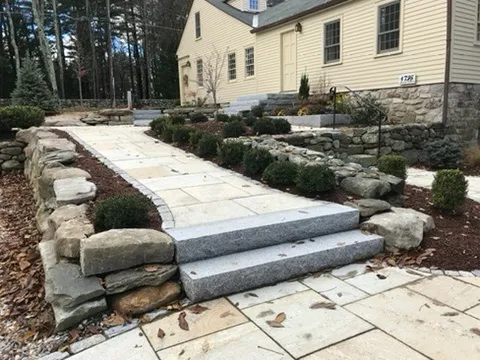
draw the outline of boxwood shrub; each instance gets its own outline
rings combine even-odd
[[[198,143],[204,134],[205,133],[197,129],[193,129],[190,133],[189,144],[192,146],[196,147],[198,144]]]
[[[258,118],[253,115],[248,115],[247,117],[243,119],[243,120],[246,125],[250,127],[254,125],[254,123],[258,120],[256,119]]]
[[[255,106],[254,105],[251,109],[251,114],[256,117],[259,118],[261,118],[263,116],[264,110],[263,106],[259,105]]]
[[[455,212],[458,206],[462,204],[466,199],[468,188],[468,183],[462,171],[458,170],[445,169],[443,170],[439,170],[436,174],[432,186],[432,198],[434,206],[440,209],[450,212]]]
[[[231,121],[233,122],[226,123],[223,128],[223,137],[226,138],[235,138],[244,135],[246,132],[246,128],[243,122],[237,121]]]
[[[45,114],[43,110],[37,107],[29,106],[22,106],[14,105],[0,108],[0,131],[7,132],[11,131],[13,127],[14,128],[26,129],[33,126],[38,126],[42,125],[45,119]]]
[[[240,164],[242,162],[244,154],[247,148],[243,143],[237,142],[224,142],[219,145],[217,152],[220,164],[224,166],[232,166]]]
[[[292,162],[286,161],[277,161],[272,163],[267,167],[263,173],[263,180],[270,184],[275,185],[290,185],[294,183],[298,172],[298,166]]]
[[[406,180],[407,174],[407,163],[406,159],[402,156],[398,155],[383,155],[378,161],[378,170],[384,173],[389,174]]]
[[[217,114],[216,121],[225,123],[228,122],[229,122],[230,117],[226,114],[220,113],[221,114]]]
[[[322,165],[313,165],[311,166],[304,166],[299,169],[298,174],[296,180],[296,185],[299,191],[305,194],[311,195],[315,195],[321,193],[333,190],[336,185],[335,173],[326,166]]]
[[[197,152],[200,157],[208,157],[215,156],[217,153],[217,148],[222,141],[223,140],[219,137],[211,134],[205,133],[200,139],[197,145]]]
[[[172,115],[167,118],[168,122],[172,124],[173,125],[185,125],[186,121],[185,117],[180,115]]]
[[[269,152],[268,150],[264,149],[259,149],[255,148],[249,150],[245,153],[243,161],[246,176],[252,176],[264,173],[263,172],[274,160],[273,156]]]
[[[119,196],[115,196],[99,202],[94,211],[94,225],[96,232],[106,231],[110,229],[129,228],[138,228],[145,227],[149,221],[149,201],[145,198],[134,195],[121,195]]]
[[[190,129],[186,127],[181,125],[176,125],[178,126],[174,126],[172,136],[172,141],[178,143],[184,144],[189,142],[190,134],[191,133]]]
[[[275,132],[275,126],[270,118],[264,118],[257,120],[252,127],[253,131],[256,135],[270,134],[274,134]]]
[[[286,134],[290,133],[291,129],[291,125],[286,119],[282,118],[275,118],[277,119],[272,119],[275,131],[275,134]]]
[[[197,123],[208,122],[208,118],[205,114],[197,112],[190,115],[190,121],[193,123]]]

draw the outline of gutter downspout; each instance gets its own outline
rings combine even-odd
[[[451,60],[452,36],[453,7],[453,0],[447,0],[447,23],[446,46],[446,57],[445,68],[444,91],[444,96],[442,116],[442,122],[445,126],[448,121],[449,97],[450,78]]]

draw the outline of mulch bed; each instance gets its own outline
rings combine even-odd
[[[97,197],[93,202],[93,206],[90,206],[87,215],[93,223],[93,215],[96,204],[100,201],[118,195],[135,195],[141,197],[146,197],[119,175],[112,170],[108,168],[103,164],[67,133],[59,130],[51,130],[61,137],[66,138],[76,145],[76,150],[79,155],[76,161],[69,166],[77,167],[86,171],[92,176],[92,181],[97,187]],[[149,200],[149,223],[145,226],[152,229],[161,230],[162,221],[158,212],[153,203]]]
[[[463,172],[465,176],[480,176],[480,166],[471,166],[463,164],[460,164],[459,169]],[[439,170],[440,169],[431,166],[431,165],[423,163],[421,163],[413,165],[413,167],[418,169],[431,171],[435,172]]]

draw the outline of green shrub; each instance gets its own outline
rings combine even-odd
[[[326,166],[322,165],[314,165],[312,166],[304,166],[299,169],[298,174],[296,180],[296,185],[299,191],[306,194],[313,195],[333,190],[336,185],[335,173]]]
[[[33,126],[39,126],[43,123],[45,118],[45,114],[43,110],[37,107],[29,106],[8,106],[0,109],[0,132],[4,131],[5,132],[11,131],[13,127],[14,128],[26,129]]]
[[[458,143],[451,140],[447,138],[443,139],[439,139],[431,141],[424,145],[424,149],[427,159],[428,163],[434,167],[441,169],[451,169],[456,168],[459,164],[461,160],[462,154],[462,148]]]
[[[162,117],[158,117],[151,121],[149,125],[151,130],[157,134],[159,134],[163,131],[163,127],[165,122],[163,118]]]
[[[222,142],[221,138],[217,136],[205,133],[200,139],[197,145],[197,151],[199,156],[204,157],[208,157],[215,156],[217,153],[217,149],[218,145]]]
[[[197,146],[200,140],[205,133],[199,130],[194,129],[190,134],[189,143],[192,146]]]
[[[181,143],[184,144],[189,142],[190,134],[191,133],[190,129],[186,127],[181,125],[176,125],[178,126],[174,126],[172,136],[172,141],[177,143]]]
[[[239,122],[243,121],[243,117],[240,115],[231,115],[229,118],[228,122],[230,122],[239,121]]]
[[[446,211],[455,212],[458,206],[462,204],[466,199],[468,188],[468,183],[462,171],[458,170],[439,170],[436,174],[432,186],[432,198],[434,206]]]
[[[251,114],[256,117],[259,118],[261,118],[263,116],[264,110],[263,106],[257,105],[258,106],[253,106],[251,109]]]
[[[252,176],[264,173],[263,172],[274,160],[273,156],[269,152],[268,150],[262,149],[250,149],[244,154],[243,162],[245,170],[245,174],[248,176]]]
[[[275,134],[286,134],[290,133],[291,129],[291,125],[286,119],[282,118],[281,118],[272,119],[272,120],[275,130]]]
[[[250,127],[254,125],[254,124],[257,120],[257,117],[256,117],[252,115],[248,115],[247,117],[243,119],[244,123],[248,126]]]
[[[191,123],[197,123],[208,122],[208,118],[205,114],[201,113],[194,113],[190,115],[190,119]]]
[[[161,135],[160,135],[163,142],[167,143],[171,143],[173,140],[173,134],[177,126],[172,125],[168,123],[167,123],[163,128]]]
[[[140,228],[148,225],[149,219],[149,201],[145,198],[134,195],[119,195],[99,202],[95,209],[94,216],[94,224],[96,232],[106,231],[110,229],[131,228]]]
[[[246,150],[246,146],[240,142],[223,142],[218,148],[217,152],[219,159],[221,165],[226,166],[232,166],[240,164],[242,162],[244,154]]]
[[[310,90],[309,79],[307,74],[302,74],[300,86],[299,91],[299,99],[303,100],[307,100],[310,96]]]
[[[171,115],[167,118],[167,121],[173,125],[185,125],[186,121],[185,117],[180,115]]]
[[[254,134],[258,135],[269,134],[274,134],[275,132],[275,127],[271,119],[272,118],[263,118],[258,120],[257,120],[252,127]]]
[[[406,179],[407,175],[407,171],[406,169],[407,165],[407,161],[403,156],[397,155],[383,155],[378,161],[378,168],[381,172],[392,175],[398,177],[402,179]]]
[[[368,95],[361,96],[362,100],[356,99],[350,103],[350,107],[351,109],[353,122],[358,124],[365,125],[377,125],[379,122],[384,120],[386,111],[385,107],[381,104],[379,100],[370,94],[366,94]]]
[[[472,146],[467,149],[464,151],[463,162],[467,167],[476,167],[480,166],[480,146],[476,145],[477,146]]]
[[[277,185],[289,185],[294,183],[298,172],[298,167],[296,164],[286,161],[278,161],[272,163],[267,167],[263,173],[263,180],[270,184]]]
[[[219,113],[221,114],[217,114],[217,118],[215,119],[219,122],[223,122],[224,123],[229,122],[230,117],[226,114]]]
[[[234,122],[227,123],[224,125],[223,130],[223,134],[224,138],[235,138],[243,135],[247,132],[246,131],[245,125],[241,122],[237,121],[232,121]]]

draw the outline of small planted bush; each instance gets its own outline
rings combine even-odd
[[[157,134],[161,134],[165,121],[163,118],[159,117],[151,121],[149,125],[151,130]]]
[[[193,123],[197,123],[208,122],[208,118],[205,114],[201,113],[194,113],[190,115],[190,121]]]
[[[235,138],[243,135],[247,132],[246,131],[245,125],[241,122],[237,121],[231,121],[233,122],[226,123],[223,128],[223,134],[224,138]]]
[[[240,115],[231,115],[228,121],[229,122],[239,121],[239,122],[243,121],[243,117]]]
[[[282,118],[277,118],[279,119],[272,119],[273,124],[275,129],[275,134],[286,134],[290,133],[291,129],[291,125],[286,119]]]
[[[326,166],[322,165],[314,165],[312,166],[305,166],[300,168],[296,180],[296,185],[299,191],[306,194],[310,195],[314,195],[325,192],[330,191],[334,189],[336,185],[335,173]]]
[[[464,154],[463,163],[468,167],[475,167],[480,166],[480,146],[472,146],[465,150]]]
[[[275,132],[275,127],[272,121],[272,119],[268,118],[263,118],[258,120],[257,120],[254,124],[252,128],[254,133],[257,135],[270,134],[274,134]]]
[[[218,148],[217,152],[219,159],[221,165],[226,166],[232,166],[240,164],[242,162],[245,152],[247,148],[243,143],[237,142],[223,142]]]
[[[29,106],[8,106],[0,109],[0,130],[5,131],[10,131],[14,128],[26,129],[33,126],[39,126],[43,123],[45,118],[45,114],[43,110],[37,107]]]
[[[168,123],[167,122],[163,128],[161,135],[160,134],[162,141],[164,141],[166,143],[171,143],[173,140],[173,134],[177,126],[172,125]]]
[[[181,143],[183,144],[188,143],[190,136],[190,131],[187,127],[180,125],[176,125],[178,126],[174,126],[172,136],[172,141],[177,143]]]
[[[263,117],[264,109],[262,106],[258,105],[257,106],[253,106],[251,109],[251,114],[256,117],[259,118]]]
[[[252,115],[248,115],[247,117],[243,119],[245,124],[250,127],[254,125],[254,124],[257,120],[257,118],[256,117]]]
[[[452,140],[446,138],[431,141],[425,144],[424,148],[427,158],[428,163],[434,167],[441,169],[451,169],[456,168],[459,164],[461,160],[462,154],[462,149],[460,145]]]
[[[149,201],[145,198],[133,195],[120,195],[101,201],[97,206],[94,213],[94,225],[96,232],[106,231],[110,229],[131,228],[140,228],[148,225],[149,219]]]
[[[248,176],[252,176],[262,174],[265,169],[272,163],[274,162],[274,158],[269,152],[268,150],[262,149],[250,149],[245,153],[243,161],[244,166],[245,170],[245,174]]]
[[[170,123],[173,125],[184,125],[186,122],[186,118],[180,115],[172,115],[167,118],[169,123]]]
[[[444,170],[439,170],[436,174],[432,186],[432,198],[434,206],[440,209],[450,212],[455,212],[458,206],[462,204],[466,199],[468,188],[468,182],[465,178],[464,174],[459,170],[453,170],[448,169]]]
[[[209,134],[204,134],[200,139],[197,145],[197,151],[199,156],[204,157],[208,157],[215,156],[217,153],[217,149],[218,145],[222,142],[221,138],[217,136]]]
[[[218,114],[217,113],[217,118],[215,119],[219,122],[223,122],[224,123],[229,122],[230,117],[226,114],[220,114],[222,113]]]
[[[381,172],[395,176],[406,180],[407,174],[407,169],[406,171],[407,164],[406,160],[403,156],[397,155],[383,155],[378,161],[378,168]]]
[[[204,132],[198,130],[195,130],[191,131],[189,139],[189,144],[196,147],[198,144],[198,143],[204,134]]]
[[[263,180],[270,184],[275,185],[290,185],[294,183],[298,172],[298,167],[296,164],[286,161],[278,161],[272,163],[267,167],[263,173]]]

